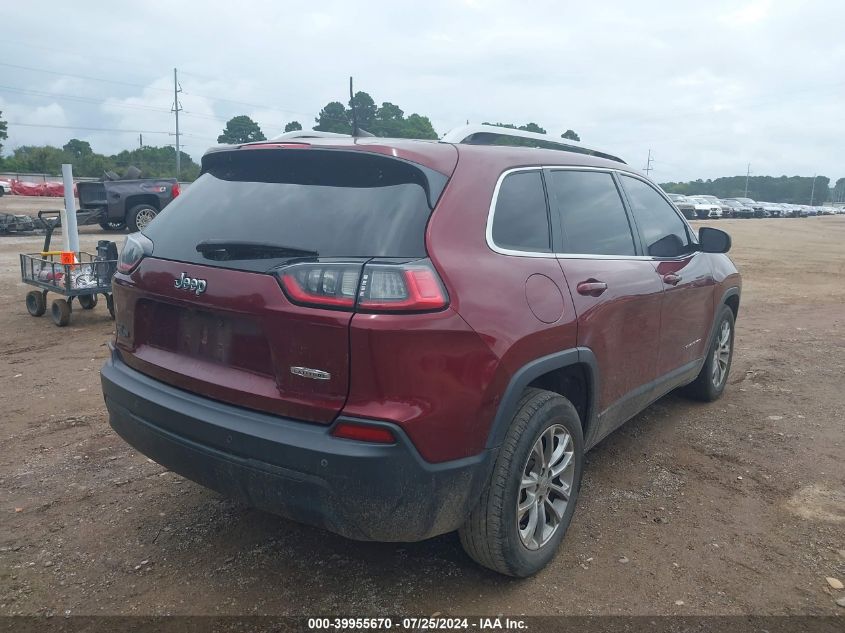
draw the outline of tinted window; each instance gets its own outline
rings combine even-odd
[[[504,178],[499,189],[494,215],[492,231],[494,243],[503,248],[527,251],[550,252],[550,234],[546,200],[540,171],[524,171],[510,174]]]
[[[548,183],[551,202],[560,214],[562,225],[564,248],[567,253],[609,255],[635,255],[635,249],[632,234],[624,207],[612,177],[609,173],[586,171],[558,170],[549,172]]]
[[[652,187],[643,181],[627,176],[622,176],[623,185],[631,206],[632,212],[643,240],[646,251],[649,255],[661,257],[671,257],[690,252],[690,242],[685,223],[666,200]]]
[[[308,149],[280,150],[258,149],[208,155],[203,164],[205,173],[163,210],[144,232],[154,243],[154,255],[163,258],[251,270],[265,270],[279,263],[263,258],[212,261],[196,250],[196,244],[208,240],[259,242],[316,252],[322,257],[425,257],[424,235],[430,212],[428,192],[439,185],[430,181],[433,176],[410,164],[398,160],[359,153]]]

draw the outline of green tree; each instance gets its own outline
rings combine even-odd
[[[302,129],[302,125],[297,121],[292,121],[287,123],[284,128],[284,132],[298,131]]]
[[[51,146],[21,146],[14,149],[10,158],[4,161],[4,167],[12,171],[25,172],[55,174],[60,173],[62,164],[70,162],[70,158],[62,149]]]
[[[73,138],[68,141],[63,147],[63,149],[68,155],[77,160],[89,156],[93,154],[92,148],[88,142]]]
[[[335,101],[327,104],[319,113],[315,120],[316,124],[314,130],[338,133],[351,134],[352,128],[346,113],[346,109],[342,103]]]
[[[433,140],[439,138],[428,117],[413,113],[407,117],[404,128],[399,136],[401,138],[429,139]]]
[[[372,129],[377,112],[377,108],[371,96],[367,92],[358,91],[349,102],[350,109],[347,112],[347,116],[350,121],[352,120],[352,106],[354,102],[355,112],[358,127],[372,133]]]
[[[381,107],[377,110],[374,123],[372,129],[368,130],[377,136],[386,137],[398,137],[403,131],[405,123],[404,113],[401,108],[389,102],[383,102]]]
[[[529,132],[541,134],[547,134],[546,130],[537,124],[532,122],[530,122],[525,125],[519,127],[518,129]]]
[[[7,122],[2,119],[2,111],[0,111],[0,161],[2,161],[2,152],[3,146],[2,142],[8,138],[7,127]]]
[[[581,140],[579,135],[571,129],[567,129],[561,136],[561,138],[575,141],[579,141]]]
[[[218,136],[218,143],[236,144],[267,140],[265,136],[262,132],[258,124],[249,117],[245,115],[232,117],[227,123],[222,134]]]

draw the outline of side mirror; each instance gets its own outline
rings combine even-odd
[[[698,235],[701,252],[714,253],[725,253],[730,250],[732,243],[729,234],[719,229],[708,227],[700,227]]]

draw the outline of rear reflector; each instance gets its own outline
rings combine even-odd
[[[334,437],[365,442],[388,444],[396,443],[395,437],[390,429],[384,427],[361,423],[344,421],[337,424],[331,432]]]

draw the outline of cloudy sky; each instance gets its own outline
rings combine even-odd
[[[5,154],[20,144],[62,144],[72,137],[88,140],[97,152],[110,153],[138,145],[138,130],[150,146],[172,143],[173,66],[179,69],[185,150],[198,159],[232,115],[249,114],[270,137],[294,119],[311,128],[316,113],[329,100],[343,100],[349,75],[379,103],[390,100],[404,110],[429,116],[439,134],[468,121],[537,122],[556,136],[571,127],[579,133],[583,142],[621,156],[636,167],[644,167],[649,148],[654,156],[652,176],[660,182],[743,174],[749,161],[753,174],[845,176],[845,8],[843,1],[760,0],[708,1],[497,2],[481,0],[409,2],[284,2],[243,0],[236,2],[146,0],[134,3],[54,2],[6,3],[0,45],[0,109],[10,128]]]

